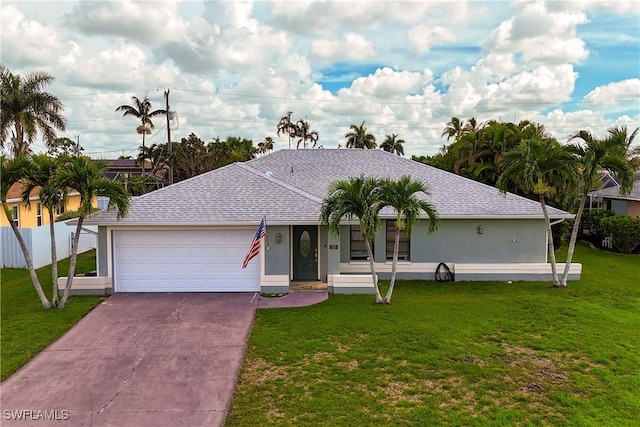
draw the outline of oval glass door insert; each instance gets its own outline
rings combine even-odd
[[[309,255],[311,251],[311,242],[309,233],[306,230],[301,233],[299,245],[300,247],[300,252],[303,258],[307,258]]]

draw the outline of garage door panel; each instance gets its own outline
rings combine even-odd
[[[116,231],[114,237],[114,272],[116,292],[178,292],[259,291],[259,259],[254,259],[246,269],[242,269],[242,263],[254,234],[254,230],[176,231],[150,230]]]

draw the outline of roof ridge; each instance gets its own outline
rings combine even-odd
[[[234,163],[238,166],[256,175],[266,179],[271,182],[296,193],[316,203],[321,204],[322,200],[312,194],[292,185],[284,182],[268,174],[262,172],[250,166],[245,163]]]

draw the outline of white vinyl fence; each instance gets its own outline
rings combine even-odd
[[[28,249],[32,257],[35,269],[51,264],[50,230],[48,225],[32,228],[19,228]],[[0,227],[0,259],[2,268],[26,268],[26,263],[18,242],[11,227]],[[55,226],[57,256],[59,260],[69,257],[71,253],[72,239],[76,226],[69,226],[62,222],[57,222]],[[87,226],[80,236],[78,254],[97,247],[97,226]]]

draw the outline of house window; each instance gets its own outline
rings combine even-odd
[[[18,206],[13,206],[12,209],[12,221],[18,228],[19,226],[19,211]]]
[[[368,257],[365,240],[360,230],[360,225],[350,225],[350,260],[368,260]],[[374,251],[373,242],[371,245],[372,252]]]
[[[56,215],[60,215],[64,213],[65,211],[65,205],[66,204],[62,203],[56,207],[55,212],[56,210]]]
[[[386,221],[386,260],[392,260],[393,256],[396,233],[398,232],[395,221]],[[399,248],[398,255],[398,260],[409,261],[410,259],[410,239],[407,235],[405,230],[400,230]]]
[[[42,208],[41,203],[37,203],[36,208],[36,214],[37,222],[37,226],[41,226],[42,224]]]

